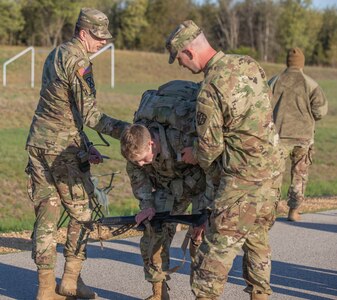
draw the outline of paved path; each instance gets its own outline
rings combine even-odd
[[[303,221],[296,223],[287,222],[284,218],[279,218],[271,231],[271,242],[273,250],[272,275],[271,281],[274,292],[271,299],[279,300],[308,299],[316,300],[331,299],[337,299],[337,211],[303,215]],[[99,243],[91,243],[88,247],[88,259],[82,272],[84,280],[88,285],[92,286],[102,299],[130,300],[137,299],[143,299],[150,294],[151,286],[143,280],[142,263],[138,247],[139,237],[135,237],[124,240],[114,240],[105,243],[105,249],[101,251]],[[0,299],[34,299],[37,289],[37,279],[34,265],[29,252],[20,252],[22,253],[0,255]],[[248,299],[247,294],[243,292],[244,286],[241,269],[242,255],[241,253],[234,262],[225,292],[221,299],[234,300],[241,300]],[[189,287],[189,260],[184,266],[179,272],[172,275],[172,279],[169,283],[171,290],[171,300],[193,300]],[[185,232],[179,232],[175,238],[172,249],[172,265],[178,264],[182,254],[179,248]],[[64,261],[60,246],[56,273],[59,281],[61,275]]]

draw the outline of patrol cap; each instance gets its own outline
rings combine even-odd
[[[80,28],[87,29],[96,37],[100,39],[108,39],[112,38],[112,34],[108,31],[108,27],[109,21],[106,15],[100,11],[96,9],[90,8],[82,8],[79,15],[76,25]]]
[[[182,50],[188,44],[196,38],[203,31],[191,20],[187,20],[180,24],[169,36],[166,41],[166,47],[170,53],[169,60],[169,64],[173,63],[177,55],[178,51]]]

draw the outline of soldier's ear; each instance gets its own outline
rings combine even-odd
[[[86,40],[87,36],[87,32],[83,29],[80,29],[79,32],[78,37],[79,35],[80,40],[82,41]]]
[[[184,49],[182,52],[189,57],[190,60],[193,60],[193,52],[189,49]]]
[[[155,150],[153,150],[157,148],[157,143],[152,139],[151,139],[148,144],[149,145],[149,149],[151,152],[153,154]]]

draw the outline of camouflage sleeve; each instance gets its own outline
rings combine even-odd
[[[220,100],[212,85],[203,86],[203,87],[198,96],[196,108],[196,124],[198,139],[194,153],[200,166],[207,172],[207,170],[212,163],[223,151],[224,144],[223,135],[223,119],[222,110],[220,104],[221,98]]]
[[[144,168],[138,166],[129,162],[128,161],[126,168],[130,181],[134,196],[140,201],[139,205],[141,210],[151,207],[155,208],[154,207],[153,185],[148,174],[145,172]]]
[[[91,62],[83,58],[75,63],[75,76],[73,86],[73,92],[78,108],[81,113],[83,119],[83,123],[87,126],[101,133],[109,135],[114,138],[119,139],[122,132],[129,123],[108,116],[98,110],[96,102],[96,92]]]
[[[116,139],[120,139],[120,137],[123,131],[126,127],[130,125],[130,123],[121,120],[115,119],[104,114],[101,114],[101,117],[98,122],[95,126],[90,126],[90,119],[89,121],[86,125],[91,128],[101,133],[109,135],[114,138]]]
[[[316,121],[319,120],[327,114],[328,110],[328,103],[325,95],[322,89],[318,86],[313,91],[310,96],[311,109],[313,116]]]

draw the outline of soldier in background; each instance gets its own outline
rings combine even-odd
[[[208,203],[212,198],[212,190],[211,186],[205,194],[206,183],[204,171],[197,165],[185,164],[181,159],[181,151],[184,147],[191,146],[195,138],[195,129],[194,122],[190,120],[189,116],[195,117],[195,97],[199,88],[197,84],[181,81],[172,81],[160,88],[157,93],[151,91],[143,95],[143,100],[135,116],[136,123],[125,129],[121,137],[121,153],[128,160],[127,169],[135,197],[139,200],[140,212],[136,217],[137,224],[152,218],[156,212],[169,211],[173,214],[183,214],[192,202],[192,213],[198,213],[200,209],[207,207]],[[153,294],[147,298],[152,300],[169,299],[166,280],[170,279],[169,250],[177,225],[165,223],[162,227],[144,231],[140,244],[141,253],[144,264],[145,279],[152,284]],[[197,248],[201,242],[203,226],[191,229],[190,253],[193,260]],[[182,97],[186,97],[192,91],[193,102],[183,103]],[[160,107],[158,98],[162,98],[163,107]],[[180,115],[176,118],[173,117],[177,111]],[[168,119],[175,120],[170,124]],[[154,102],[150,103],[153,98]]]
[[[288,191],[288,203],[289,208],[288,221],[296,221],[300,220],[299,209],[304,200],[305,189],[308,181],[308,170],[312,162],[315,126],[315,122],[319,120],[327,114],[328,104],[325,96],[322,90],[316,82],[311,78],[303,73],[305,58],[300,48],[293,48],[288,51],[286,61],[287,67],[284,71],[270,79],[269,84],[272,90],[273,96],[272,101],[274,121],[279,135],[281,144],[284,148],[286,159],[290,156],[291,162],[291,184]]]
[[[96,164],[102,162],[102,157],[89,141],[83,130],[84,124],[99,132],[118,138],[127,123],[109,117],[98,110],[96,104],[96,92],[91,63],[89,57],[89,53],[95,53],[112,37],[108,30],[108,19],[105,14],[95,9],[84,8],[80,11],[73,38],[57,47],[48,55],[44,65],[39,102],[33,118],[26,146],[29,156],[27,171],[30,181],[29,195],[34,205],[36,218],[33,234],[33,247],[32,256],[37,266],[39,285],[37,299],[41,300],[74,298],[94,299],[98,295],[83,283],[80,274],[83,262],[86,258],[86,247],[89,231],[82,225],[91,219],[91,204],[90,200],[93,196],[94,186],[90,179],[90,163]],[[57,292],[54,271],[56,260],[56,246],[57,224],[60,217],[61,202],[70,216],[66,241],[64,250],[65,262],[64,272],[60,286]]]
[[[197,299],[218,299],[222,293],[235,257],[242,247],[244,252],[243,261],[243,275],[247,285],[245,291],[249,293],[251,299],[267,299],[272,292],[270,285],[271,255],[268,232],[275,220],[275,209],[279,196],[279,181],[282,163],[272,116],[270,92],[263,69],[250,56],[226,55],[221,51],[217,52],[211,47],[201,29],[192,21],[185,21],[176,28],[167,39],[166,46],[169,52],[169,63],[171,64],[177,59],[180,65],[187,68],[194,74],[203,72],[205,76],[197,98],[196,117],[197,140],[192,147],[184,149],[183,160],[192,164],[197,163],[203,168],[208,176],[211,164],[219,158],[221,165],[221,179],[213,203],[209,230],[206,230],[205,238],[200,246],[193,264],[191,282],[193,291]]]

